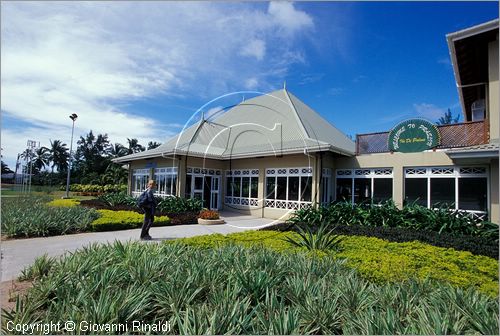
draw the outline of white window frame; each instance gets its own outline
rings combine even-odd
[[[332,184],[331,182],[332,174],[332,169],[330,168],[322,168],[321,192],[321,203],[324,205],[329,204],[332,198],[332,192],[331,188]]]
[[[296,210],[306,208],[311,208],[313,196],[312,194],[313,176],[313,167],[293,167],[291,168],[266,168],[265,184],[264,188],[266,189],[265,201],[264,204],[266,208],[272,208],[288,210]],[[299,177],[299,200],[288,200],[289,190],[289,177]],[[302,177],[311,177],[311,201],[301,201],[302,191]],[[280,200],[276,199],[277,187],[277,177],[287,177],[286,190],[286,200]],[[268,198],[267,191],[267,179],[274,177],[275,179],[275,183],[274,198]]]
[[[131,185],[132,192],[132,196],[138,196],[147,188],[147,184],[149,179],[150,169],[148,168],[143,168],[141,169],[133,169],[132,172],[132,187]],[[137,179],[139,179],[138,182],[138,188],[136,188],[137,186]],[[145,179],[143,178],[146,177]]]
[[[196,192],[202,194],[202,199],[204,202],[205,181],[205,177],[210,177],[218,179],[218,188],[216,189],[213,188],[214,184],[213,179],[210,188],[210,199],[207,201],[211,204],[210,209],[212,210],[216,210],[220,209],[221,199],[220,195],[220,191],[222,187],[222,171],[219,169],[210,168],[192,167],[187,167],[186,171],[186,175],[191,175],[191,180],[190,193],[189,198],[193,198]],[[194,189],[195,185],[195,177],[202,177],[203,179],[202,189]],[[217,202],[213,202],[214,194],[217,194]],[[185,193],[185,186],[183,192],[181,193]]]
[[[256,198],[251,197],[251,191],[252,179],[257,179],[257,187],[258,189],[259,169],[236,169],[232,170],[227,170],[225,173],[225,179],[226,187],[223,192],[227,192],[227,184],[231,182],[230,186],[232,186],[234,182],[234,177],[240,177],[240,196],[234,196],[234,190],[231,190],[231,196],[225,194],[224,201],[225,205],[235,205],[253,207],[258,207],[258,197]],[[243,187],[243,177],[249,177],[249,192],[247,196],[242,195],[243,190],[242,185]]]
[[[365,168],[343,169],[336,169],[335,180],[335,201],[337,198],[337,179],[351,179],[351,203],[354,204],[355,179],[370,179],[371,196],[370,197],[373,201],[374,187],[374,180],[378,178],[390,178],[392,181],[392,185],[394,185],[394,177],[393,168],[389,167],[382,167],[378,168]]]
[[[477,217],[481,219],[486,219],[487,214],[490,213],[490,190],[489,171],[487,166],[437,166],[433,167],[405,167],[403,179],[422,178],[427,178],[427,208],[431,208],[431,178],[454,178],[455,188],[455,210],[463,211],[474,214]],[[478,177],[486,178],[487,188],[487,211],[485,211],[459,209],[459,178],[476,178]],[[403,194],[403,198],[406,199],[406,192],[404,189]]]
[[[175,184],[177,184],[178,176],[178,167],[162,167],[154,169],[154,179],[157,184],[157,188],[154,195],[162,197],[175,196],[174,188],[177,192],[177,185],[174,186],[174,176],[175,178]],[[167,179],[170,179],[170,190],[166,190],[166,180],[164,188],[160,185],[159,180],[159,176],[166,176]]]

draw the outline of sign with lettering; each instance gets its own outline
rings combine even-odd
[[[388,139],[388,147],[390,151],[408,153],[415,152],[419,152],[436,147],[440,144],[440,135],[439,130],[435,125],[428,121],[423,119],[409,119],[398,124],[390,131]]]

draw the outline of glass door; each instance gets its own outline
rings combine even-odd
[[[219,194],[220,182],[220,177],[216,176],[213,176],[211,180],[211,190],[210,205],[210,209],[216,210],[220,208],[219,204],[220,200]]]
[[[201,175],[194,175],[193,183],[192,194],[191,196],[196,199],[199,199],[203,201],[204,192],[204,177]]]
[[[212,178],[211,176],[204,176],[203,191],[203,207],[208,209],[212,209],[210,201],[211,190]]]
[[[219,190],[221,183],[220,184],[221,177],[216,175],[190,174],[188,173],[186,177],[186,184],[185,193],[186,197],[200,199],[203,203],[203,207],[213,210],[217,210],[220,209],[220,192]]]

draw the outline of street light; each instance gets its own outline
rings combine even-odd
[[[78,117],[77,114],[74,113],[68,117],[72,120],[72,129],[70,147],[70,151],[69,155],[70,155],[69,163],[67,169],[67,178],[66,193],[65,198],[69,198],[69,191],[70,177],[70,173],[72,161],[72,154],[71,156],[72,150],[73,137],[74,129],[74,125],[77,118]]]

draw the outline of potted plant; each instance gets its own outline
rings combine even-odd
[[[218,212],[213,210],[203,209],[200,213],[198,217],[198,224],[204,225],[223,224],[224,224],[224,220],[220,218],[219,214]]]

